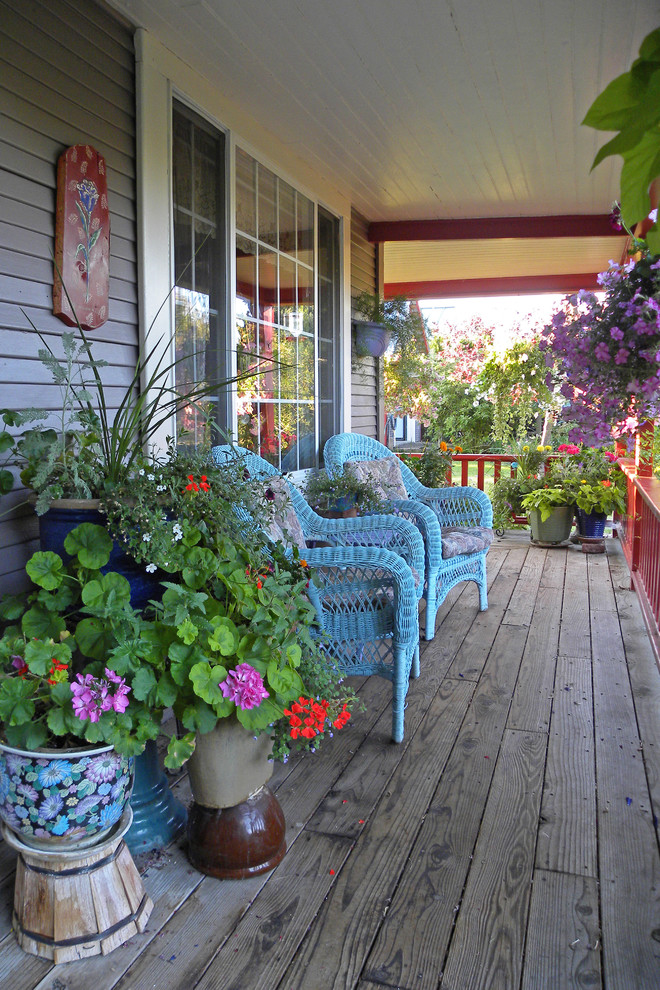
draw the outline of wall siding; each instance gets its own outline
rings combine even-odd
[[[383,426],[382,397],[382,361],[372,357],[360,357],[356,353],[352,342],[351,407],[351,431],[382,440]],[[368,221],[354,210],[351,219],[351,294],[353,298],[363,291],[373,293],[377,291],[378,283],[378,259],[376,247],[367,240]]]
[[[60,395],[38,359],[39,340],[28,322],[32,319],[56,354],[61,353],[59,340],[66,326],[52,315],[52,289],[57,158],[66,147],[79,143],[92,144],[106,159],[110,213],[110,293],[109,320],[93,333],[95,356],[109,362],[102,374],[111,403],[119,401],[135,367],[138,340],[135,163],[135,100],[133,31],[100,3],[70,0],[0,0],[0,285],[0,406],[21,409],[34,406],[52,411],[54,421]],[[19,487],[3,499],[0,520],[0,593],[24,586],[24,562],[37,545],[37,523],[32,511],[23,505],[26,492]]]

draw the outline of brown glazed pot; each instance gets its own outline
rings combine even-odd
[[[270,739],[265,733],[256,738],[233,718],[220,719],[212,732],[197,736],[195,751],[189,762],[189,774],[194,800],[189,812],[187,829],[188,841],[188,857],[192,865],[201,872],[219,878],[242,878],[270,871],[281,861],[286,851],[284,815],[277,799],[267,785],[273,771]]]

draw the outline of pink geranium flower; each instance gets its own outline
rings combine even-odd
[[[225,681],[220,682],[219,686],[225,698],[230,698],[240,709],[251,709],[259,706],[262,700],[268,697],[261,674],[249,664],[242,663],[229,672]]]

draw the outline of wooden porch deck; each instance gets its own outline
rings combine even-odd
[[[146,931],[109,955],[57,967],[20,951],[10,928],[14,855],[0,844],[0,986],[9,990],[180,990],[383,990],[491,990],[652,990],[660,987],[660,866],[656,820],[660,803],[660,678],[618,543],[608,539],[608,556],[583,555],[576,547],[558,550],[531,548],[526,534],[509,533],[489,553],[489,610],[479,614],[474,585],[457,588],[441,611],[436,639],[422,647],[422,677],[410,685],[404,744],[390,743],[390,684],[376,677],[364,681],[360,690],[368,709],[318,753],[277,769],[274,782],[287,819],[289,851],[273,874],[244,881],[217,881],[196,873],[176,845],[145,862],[144,883],[156,905]],[[173,784],[184,801],[188,796],[186,775]]]

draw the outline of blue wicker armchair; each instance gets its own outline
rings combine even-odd
[[[252,476],[262,478],[277,491],[287,491],[287,519],[276,521],[283,527],[285,539],[293,537],[299,543],[301,554],[315,571],[316,581],[310,581],[309,596],[316,610],[323,637],[322,647],[345,673],[360,675],[376,674],[391,680],[393,688],[392,739],[401,743],[404,733],[404,710],[409,678],[419,676],[419,634],[418,605],[424,582],[424,546],[419,532],[409,521],[394,516],[382,515],[348,519],[324,519],[314,512],[297,489],[285,480],[273,466],[259,456],[239,447],[220,445],[211,450],[216,463],[224,463],[239,456]],[[320,541],[325,546],[313,546]]]
[[[463,581],[473,581],[478,585],[480,610],[487,609],[486,555],[493,538],[492,523],[492,508],[489,497],[477,488],[463,486],[430,489],[423,485],[409,468],[399,461],[400,474],[407,498],[390,498],[393,509],[415,522],[423,536],[425,547],[425,584],[423,595],[426,600],[425,639],[434,638],[437,611],[451,588]],[[343,433],[329,438],[324,447],[325,468],[330,473],[340,473],[347,462],[366,462],[393,457],[393,452],[379,442],[361,434]]]

